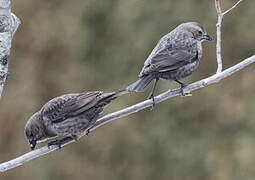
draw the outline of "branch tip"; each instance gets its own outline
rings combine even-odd
[[[239,5],[243,0],[240,0],[230,8],[221,14],[223,14],[224,15],[228,13]]]

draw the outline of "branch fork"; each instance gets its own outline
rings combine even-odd
[[[217,36],[216,51],[217,67],[218,65],[217,69],[216,74],[222,72],[223,66],[222,68],[222,64],[221,47],[221,26],[224,15],[226,15],[228,13],[240,4],[243,0],[240,0],[230,8],[224,12],[223,13],[221,8],[220,1],[221,0],[215,0],[215,6],[217,14],[218,19],[217,17],[216,30]]]

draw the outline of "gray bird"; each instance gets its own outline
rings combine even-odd
[[[62,143],[72,139],[77,140],[81,134],[85,133],[89,133],[89,129],[93,126],[105,106],[117,97],[122,95],[126,93],[125,91],[120,91],[116,93],[104,93],[100,91],[93,92],[88,92],[69,94],[63,95],[55,98],[46,103],[41,109],[30,117],[26,124],[25,129],[25,135],[29,143],[32,150],[33,150],[38,142],[41,142],[53,137],[62,136],[67,136],[62,139],[49,142],[48,146],[54,145],[58,145],[60,149]]]
[[[205,30],[202,25],[196,22],[189,22],[181,24],[173,30],[161,38],[149,56],[146,60],[142,69],[139,75],[139,79],[134,83],[127,87],[127,90],[131,92],[133,91],[137,92],[144,91],[148,84],[153,80],[155,80],[152,90],[149,97],[153,99],[154,104],[154,93],[157,83],[159,79],[171,80],[175,81],[181,85],[181,91],[184,96],[183,89],[186,85],[179,80],[192,74],[192,73],[198,66],[200,60],[202,56],[202,42],[205,40],[212,40]]]

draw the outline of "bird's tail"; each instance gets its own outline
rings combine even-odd
[[[136,92],[140,92],[145,90],[145,89],[151,81],[155,78],[155,74],[149,74],[147,75],[143,77],[142,77],[132,84],[126,88],[127,91],[132,92],[132,91]]]
[[[124,90],[116,91],[118,92],[105,93],[101,94],[100,97],[101,98],[100,101],[101,102],[106,105],[106,104],[110,103],[110,102],[118,97],[128,93],[130,92],[125,89]]]

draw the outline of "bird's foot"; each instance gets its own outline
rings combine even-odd
[[[78,141],[79,138],[80,137],[74,134],[70,136],[72,137],[71,138],[76,141]]]
[[[181,95],[184,97],[191,97],[192,95],[192,94],[188,92],[189,93],[185,92],[187,93]]]
[[[181,95],[185,97],[186,96],[191,96],[193,95],[189,92],[184,92],[184,89],[187,85],[183,83],[177,79],[175,79],[176,82],[181,85],[180,89],[181,91]]]
[[[89,127],[86,131],[86,136],[89,136],[90,130],[90,129]]]
[[[184,97],[189,97],[193,95],[189,92],[184,92],[184,88],[188,85],[182,83],[181,86],[180,90],[181,88],[181,95]]]
[[[62,142],[60,141],[62,140],[53,140],[55,141],[50,141],[48,144],[48,149],[52,146],[58,146],[59,149],[61,149]]]
[[[155,105],[155,101],[154,94],[152,92],[148,97],[147,99],[152,99],[152,102],[153,100],[151,107],[150,105],[150,110],[153,110]]]
[[[48,144],[48,148],[50,148],[52,146],[58,146],[59,149],[61,149],[63,144],[65,144],[65,143],[70,141],[74,139],[75,141],[77,138],[76,139],[73,137],[69,136],[64,138],[63,139],[50,141]]]

